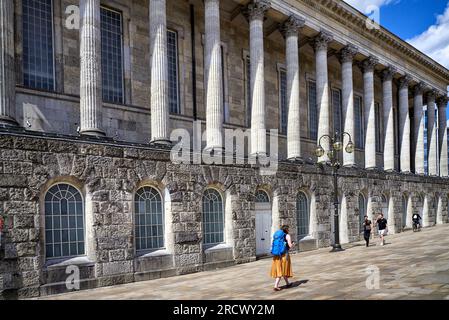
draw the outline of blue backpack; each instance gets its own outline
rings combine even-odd
[[[287,249],[285,238],[286,234],[281,230],[277,230],[273,236],[273,239],[271,253],[274,256],[281,256],[286,253]]]

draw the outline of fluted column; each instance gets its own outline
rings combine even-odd
[[[427,98],[428,103],[427,104],[427,135],[428,157],[428,172],[430,176],[438,176],[438,164],[439,166],[437,151],[437,136],[435,122],[435,91],[429,91]]]
[[[440,177],[449,177],[448,168],[448,150],[447,121],[446,108],[447,110],[448,96],[444,96],[438,99],[438,103],[439,135],[439,152]]]
[[[322,32],[314,38],[314,46],[316,62],[316,85],[317,103],[319,116],[318,121],[318,142],[323,135],[331,135],[330,126],[330,117],[329,94],[327,50],[328,48],[328,44],[334,39],[328,32]],[[327,153],[330,148],[329,143],[329,139],[322,139],[321,144],[325,151],[326,151],[324,155],[318,159],[318,162],[325,162],[329,160]]]
[[[378,61],[375,57],[371,56],[364,60],[363,63],[364,95],[365,119],[365,169],[372,169],[376,167],[376,146],[375,117],[374,84],[374,69]]]
[[[206,89],[206,137],[207,149],[221,152],[223,148],[223,109],[222,62],[220,32],[220,0],[205,0],[205,57]]]
[[[409,84],[411,80],[410,76],[405,76],[400,79],[399,84],[399,122],[400,152],[400,165],[402,173],[411,173],[410,148],[410,127],[409,104]]]
[[[424,128],[423,103],[423,94],[424,84],[420,83],[415,86],[414,91],[414,145],[415,169],[415,173],[421,175],[425,174],[425,170],[424,161],[425,157],[424,148]]]
[[[169,143],[169,113],[168,90],[168,71],[167,48],[167,33],[166,10],[166,0],[150,0],[149,5],[150,41],[151,67],[151,141],[155,143],[160,143],[162,144]]]
[[[8,0],[0,0],[0,126],[5,125],[9,126],[18,124],[15,119],[15,72],[14,68],[15,64],[14,59],[14,1]]]
[[[383,86],[383,98],[384,138],[384,171],[394,171],[395,167],[394,148],[395,144],[394,129],[393,104],[392,83],[393,76],[396,70],[391,66],[383,70],[382,74]]]
[[[80,11],[82,20],[80,32],[80,58],[81,62],[80,81],[80,115],[81,129],[80,133],[86,135],[101,136],[105,135],[102,129],[102,89],[101,66],[101,47],[100,0],[80,0]]]
[[[264,42],[263,25],[265,13],[270,7],[270,2],[265,0],[253,0],[247,7],[244,13],[248,20],[250,25],[250,51],[251,73],[251,95],[252,99],[251,110],[251,156],[262,156],[266,155],[266,137],[265,114],[265,87],[264,64]]]
[[[352,45],[349,45],[342,49],[340,56],[340,61],[342,65],[342,101],[344,125],[344,131],[350,134],[353,140],[355,139],[355,130],[354,107],[353,73],[353,59],[357,52],[358,51],[356,47]],[[353,151],[353,153],[343,152],[343,166],[355,166],[355,155]],[[344,139],[344,146],[349,142]],[[345,139],[349,139],[346,136],[345,134]]]
[[[288,120],[287,125],[287,158],[291,160],[297,160],[301,159],[301,146],[300,123],[300,115],[299,68],[299,58],[298,35],[299,29],[304,26],[304,21],[292,15],[281,27],[281,31],[286,40],[286,47],[287,91]]]

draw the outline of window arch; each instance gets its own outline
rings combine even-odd
[[[224,218],[223,201],[221,195],[216,190],[212,189],[208,189],[204,192],[202,204],[203,214],[203,226],[204,244],[216,244],[224,242]]]
[[[134,204],[135,206],[135,235],[136,251],[160,249],[164,247],[164,220],[162,202],[162,198],[159,192],[155,188],[146,186],[136,191]]]
[[[407,213],[408,201],[406,195],[403,195],[402,198],[402,227],[405,228],[407,223]]]
[[[359,215],[359,226],[361,231],[363,231],[362,228],[363,222],[364,224],[364,218],[366,214],[367,216],[366,203],[365,198],[363,194],[361,192],[358,197]]]
[[[384,195],[382,195],[381,198],[381,211],[383,214],[384,218],[388,220],[388,217],[389,205],[387,197]]]
[[[256,192],[255,201],[257,203],[269,203],[270,201],[268,194],[264,191],[263,190],[259,190]]]
[[[63,183],[52,186],[46,193],[44,202],[45,230],[45,246],[46,258],[58,258],[80,256],[85,254],[85,239],[84,203],[80,192],[74,187],[68,184]]]
[[[302,239],[308,235],[309,233],[309,227],[310,217],[308,200],[306,194],[300,191],[297,197],[297,204],[296,208],[297,212],[297,227],[298,241]]]

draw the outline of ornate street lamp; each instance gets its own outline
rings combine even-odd
[[[345,132],[342,133],[336,132],[333,138],[329,135],[324,135],[320,137],[318,145],[315,153],[318,158],[321,158],[326,152],[323,147],[322,148],[321,142],[323,138],[327,138],[330,143],[330,150],[326,153],[330,160],[325,163],[333,169],[334,187],[334,235],[335,237],[332,252],[338,252],[343,250],[340,244],[339,235],[339,217],[338,208],[339,204],[338,195],[338,171],[341,166],[339,159],[339,152],[343,150],[343,144],[344,136],[347,135],[349,139],[349,141],[345,148],[345,152],[349,153],[353,153],[355,149],[355,146],[349,133]]]

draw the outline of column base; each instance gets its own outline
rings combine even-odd
[[[300,164],[304,164],[305,162],[305,160],[301,157],[291,157],[293,158],[288,158],[287,161],[294,163]]]
[[[356,169],[359,167],[355,164],[347,164],[342,166],[345,168],[351,168]]]
[[[171,147],[173,144],[171,140],[163,139],[154,139],[149,142],[150,145],[160,146]]]
[[[2,116],[0,116],[0,126],[3,127],[15,127],[19,126],[18,122],[14,119],[10,117]]]
[[[394,169],[387,169],[385,170],[384,171],[384,172],[389,173],[396,173],[398,172]]]
[[[207,147],[202,151],[211,155],[215,155],[220,156],[225,154],[225,149],[223,147],[219,146],[214,146],[216,147]]]
[[[81,136],[85,136],[101,138],[107,137],[106,136],[105,132],[99,129],[81,129],[80,134]]]
[[[410,171],[401,171],[401,174],[408,175],[412,175],[412,172]]]

